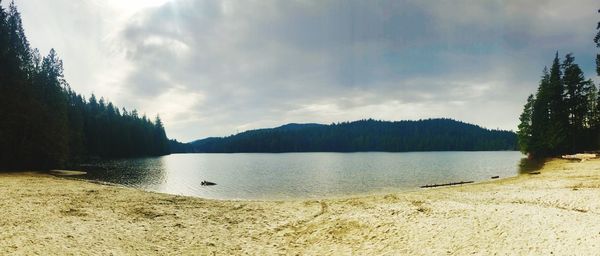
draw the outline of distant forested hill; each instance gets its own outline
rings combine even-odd
[[[449,119],[433,119],[414,121],[399,121],[395,122],[379,121],[369,119],[328,125],[314,124],[290,124],[270,129],[253,130],[222,138],[209,138],[198,140],[188,144],[177,144],[179,152],[208,152],[212,153],[251,152],[346,152],[369,151],[401,152],[412,151],[474,151],[497,150],[517,150],[517,139],[516,134],[510,131],[490,130],[478,126]]]

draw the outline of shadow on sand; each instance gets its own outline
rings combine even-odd
[[[544,165],[546,160],[542,159],[536,159],[522,158],[519,163],[519,173],[522,174],[528,174],[530,173],[539,171]]]

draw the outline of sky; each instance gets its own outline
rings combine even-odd
[[[499,1],[459,0],[452,1],[392,0],[357,1],[351,0],[308,0],[304,1],[242,0],[15,0],[22,14],[25,30],[32,46],[46,54],[53,47],[64,61],[65,77],[73,89],[89,97],[93,93],[128,109],[135,109],[152,117],[159,114],[165,124],[168,136],[185,142],[211,136],[224,136],[250,129],[278,126],[287,123],[329,123],[370,118],[386,120],[409,120],[448,117],[494,129],[516,130],[519,115],[528,95],[536,90],[544,65],[550,65],[556,51],[562,56],[571,51],[587,76],[598,82],[594,69],[595,48],[593,43],[600,5],[596,0]]]

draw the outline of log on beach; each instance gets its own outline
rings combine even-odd
[[[459,181],[461,182],[456,182],[440,184],[429,184],[421,186],[419,187],[422,188],[431,188],[436,187],[449,186],[465,184],[474,183],[474,181]]]
[[[50,170],[49,173],[53,175],[62,176],[75,176],[84,175],[88,173],[83,171],[65,170]]]
[[[202,181],[201,184],[201,186],[212,186],[217,185],[216,183],[208,181]]]
[[[580,154],[567,155],[563,155],[562,158],[565,159],[570,159],[581,160],[581,162],[591,159],[596,158],[597,156],[596,154],[584,153],[578,153]]]

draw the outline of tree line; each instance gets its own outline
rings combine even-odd
[[[519,146],[521,151],[533,157],[544,157],[590,150],[597,150],[600,146],[600,96],[596,87],[591,79],[586,79],[583,72],[575,60],[572,54],[567,54],[561,62],[557,52],[550,68],[544,68],[537,92],[529,96],[522,112],[518,129]],[[600,48],[600,21],[597,26],[598,31],[594,39],[597,48]],[[600,54],[596,55],[596,71],[600,76]]]
[[[53,49],[43,58],[37,49],[31,48],[24,31],[21,16],[13,0],[6,10],[0,5],[0,167],[4,170],[57,168],[92,158],[144,156],[149,155],[163,155],[169,153],[169,143],[159,116],[153,121],[135,111],[120,110],[111,103],[102,98],[98,100],[94,95],[87,99],[73,91],[64,78],[62,61]]]
[[[517,135],[511,131],[491,130],[449,119],[433,119],[414,121],[398,121],[394,122],[380,121],[370,119],[328,125],[314,124],[290,124],[271,129],[262,129],[249,131],[223,138],[209,138],[193,142],[187,145],[177,145],[179,151],[218,153],[249,152],[347,152],[370,151],[399,152],[416,151],[472,151],[495,150],[516,150]]]

